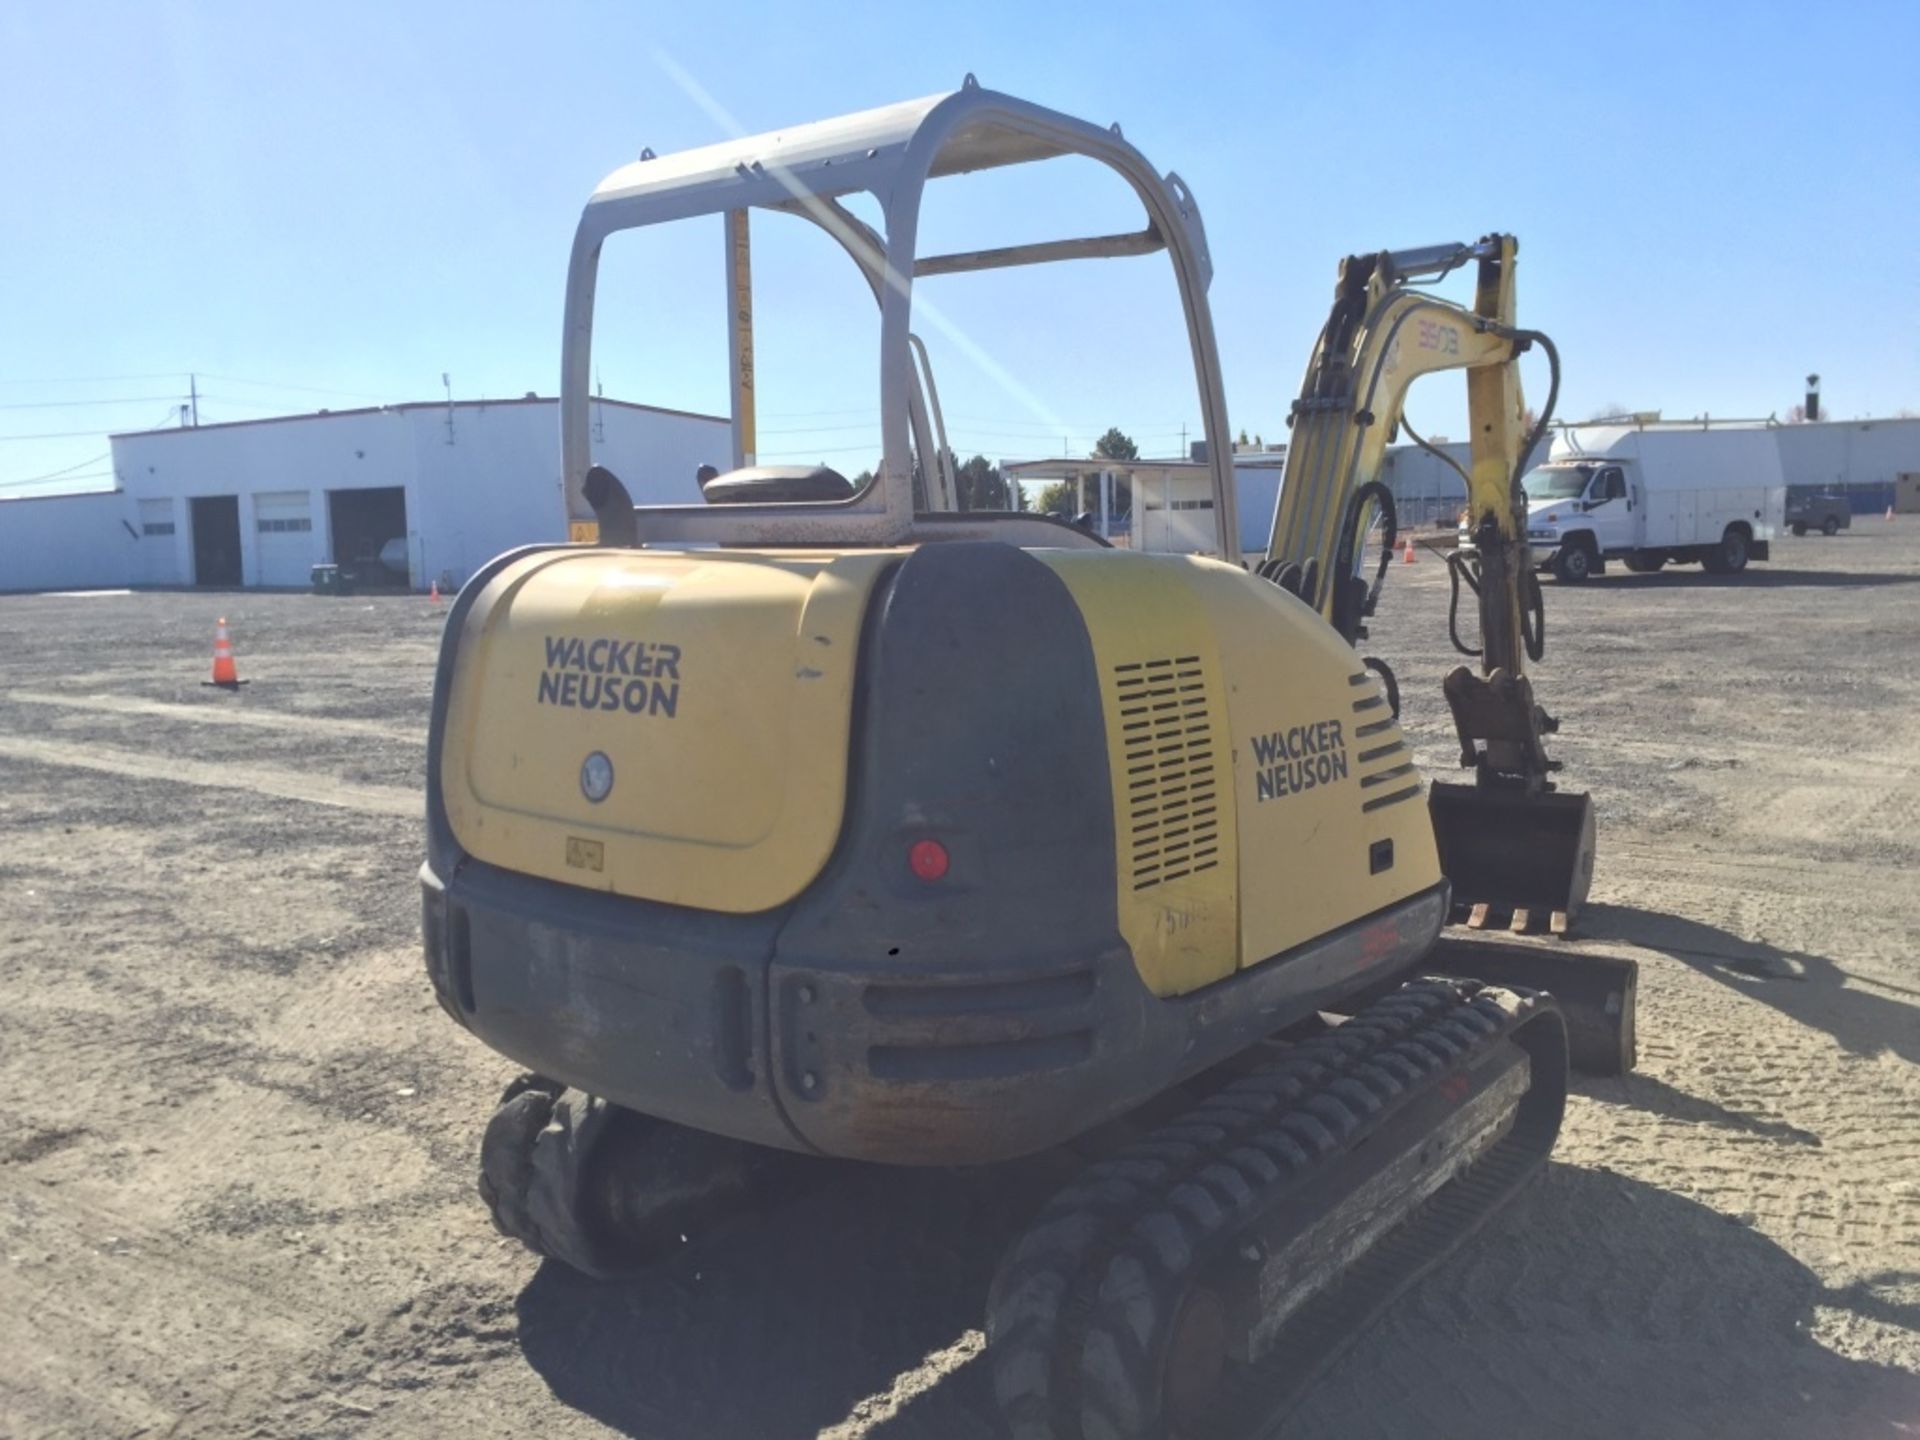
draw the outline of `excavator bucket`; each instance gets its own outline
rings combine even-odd
[[[1429,807],[1443,872],[1452,884],[1453,906],[1473,929],[1504,923],[1517,933],[1544,926],[1565,935],[1585,901],[1593,874],[1595,828],[1590,797],[1584,793],[1549,793],[1535,796],[1480,786],[1434,782],[1429,789]]]

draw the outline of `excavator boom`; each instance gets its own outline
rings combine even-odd
[[[1558,356],[1545,335],[1515,328],[1515,238],[1496,234],[1479,241],[1349,257],[1341,264],[1334,302],[1291,414],[1292,433],[1279,503],[1261,572],[1320,612],[1352,644],[1364,640],[1397,526],[1390,492],[1378,478],[1389,439],[1401,425],[1406,390],[1418,377],[1441,370],[1466,370],[1471,441],[1470,467],[1462,470],[1475,548],[1449,557],[1452,585],[1473,591],[1478,613],[1478,646],[1454,634],[1455,646],[1481,664],[1455,668],[1444,687],[1472,785],[1434,784],[1429,810],[1457,908],[1475,927],[1503,917],[1521,931],[1540,921],[1563,933],[1584,901],[1591,878],[1594,838],[1589,797],[1555,792],[1545,740],[1558,726],[1535,702],[1525,665],[1543,653],[1542,598],[1526,539],[1520,478],[1549,421],[1558,386]],[[1516,360],[1536,342],[1547,352],[1555,378],[1544,415],[1528,423]],[[1478,269],[1471,310],[1416,287],[1472,262]],[[1380,518],[1386,525],[1372,585],[1359,572],[1364,540]]]

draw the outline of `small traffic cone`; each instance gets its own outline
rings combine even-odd
[[[226,620],[222,618],[217,621],[212,667],[212,679],[202,683],[235,690],[243,683],[238,676]]]
[[[1413,564],[1416,560],[1414,544],[1412,539],[1409,535],[1405,542],[1402,557],[1403,564]]]
[[[1887,521],[1893,521],[1895,518],[1895,510],[1893,505],[1889,504],[1884,517]]]
[[[438,585],[436,579],[430,583],[430,594],[429,596],[431,603],[437,605],[441,603],[441,597]]]

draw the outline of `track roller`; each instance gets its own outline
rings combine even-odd
[[[1567,1088],[1566,1034],[1554,1002],[1461,980],[1432,978],[1401,987],[1360,1014],[1228,1084],[1168,1125],[1095,1165],[1049,1203],[1009,1253],[991,1287],[987,1329],[994,1390],[1016,1440],[1116,1440],[1251,1436],[1273,1423],[1391,1299],[1466,1237],[1544,1163],[1558,1130]]]

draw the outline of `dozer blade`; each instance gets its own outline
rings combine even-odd
[[[1443,935],[1421,964],[1428,972],[1468,978],[1505,987],[1545,991],[1558,1003],[1568,1034],[1570,1063],[1575,1072],[1613,1077],[1633,1071],[1637,1060],[1635,1021],[1637,998],[1637,962],[1627,957],[1593,954],[1565,947],[1482,939],[1454,934]]]
[[[1495,1214],[1544,1163],[1558,1131],[1567,1090],[1566,1034],[1555,1001],[1454,980],[1426,979],[1403,986],[1350,1019],[1236,1079],[1160,1129],[1093,1165],[1046,1207],[1004,1260],[989,1295],[988,1344],[996,1396],[1016,1440],[1249,1440],[1266,1433],[1385,1306]]]
[[[1550,793],[1531,797],[1511,791],[1437,782],[1430,786],[1429,807],[1442,870],[1451,883],[1455,915],[1477,930],[1495,922],[1517,931],[1545,927],[1557,935],[1567,934],[1588,894],[1593,872],[1595,830],[1591,800],[1585,793]]]

